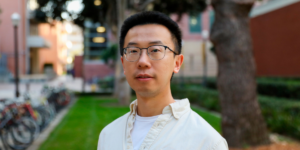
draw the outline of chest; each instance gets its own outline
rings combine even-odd
[[[173,150],[192,149],[197,149],[201,143],[197,140],[197,131],[194,131],[188,128],[184,122],[185,122],[183,117],[180,121],[175,119],[169,115],[164,115],[166,116],[159,117],[155,122],[142,124],[137,124],[133,123],[133,127],[129,121],[128,126],[133,128],[128,128],[125,140],[125,147],[123,148],[130,150],[134,149],[143,150],[158,150],[163,149],[170,150],[175,149]]]

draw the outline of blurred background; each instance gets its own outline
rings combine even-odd
[[[14,103],[20,106],[25,103],[31,103],[34,110],[41,118],[38,136],[33,138],[28,132],[28,141],[18,145],[10,141],[17,140],[12,137],[3,140],[0,146],[9,149],[15,149],[20,146],[25,149],[96,149],[99,133],[107,124],[129,111],[128,104],[136,98],[134,92],[127,83],[122,70],[118,48],[118,32],[123,21],[132,14],[143,11],[161,11],[177,22],[182,32],[182,53],[185,58],[180,72],[173,77],[171,87],[174,98],[188,98],[192,104],[192,109],[205,119],[228,140],[231,149],[251,149],[255,147],[262,150],[267,149],[277,150],[300,149],[300,43],[300,0],[231,0],[227,3],[219,0],[192,0],[188,1],[180,0],[176,1],[170,0],[163,1],[157,0],[8,0],[0,0],[0,96],[2,116],[2,122],[6,119],[5,114],[11,113],[3,110]],[[226,133],[226,120],[222,120],[222,116],[232,117],[238,120],[246,117],[249,122],[256,122],[247,129],[249,135],[234,133],[230,136],[243,137],[239,142],[231,142]],[[236,115],[243,111],[238,103],[247,106],[245,101],[238,102],[239,96],[246,97],[250,93],[253,106],[249,105],[250,112],[259,111],[258,115],[248,114],[227,116],[225,109],[231,109]],[[224,59],[232,59],[231,64],[236,63],[239,69],[235,72],[234,68],[225,78],[222,70],[226,69]],[[224,90],[224,85],[230,89],[240,88],[245,90],[240,94],[230,93],[235,90]],[[240,47],[246,47],[248,58],[233,49],[244,49]],[[237,24],[236,28],[228,29],[228,23],[226,19]],[[39,110],[41,106],[49,108],[49,115]],[[215,8],[226,7],[231,16]],[[10,124],[0,125],[1,130],[8,130]],[[233,127],[237,131],[244,128],[245,124]],[[39,121],[35,115],[29,115],[35,123]],[[248,64],[241,61],[233,61],[238,60],[250,60]],[[249,72],[244,79],[244,73],[238,72]],[[232,52],[224,55],[224,51]],[[221,40],[215,37],[224,37]],[[227,4],[233,7],[229,8]]]

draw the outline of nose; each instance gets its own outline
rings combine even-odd
[[[150,59],[147,54],[147,49],[144,50],[144,48],[141,52],[141,55],[137,62],[138,69],[139,68],[150,68],[151,66]]]

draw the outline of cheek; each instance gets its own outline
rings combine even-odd
[[[127,76],[131,76],[132,72],[133,74],[133,69],[135,68],[131,67],[133,66],[129,64],[125,66],[127,67],[124,68],[124,74]]]
[[[166,61],[159,63],[155,64],[155,68],[158,68],[155,70],[159,71],[157,72],[157,76],[161,76],[158,78],[162,78],[162,76],[164,80],[170,78],[170,77],[172,74],[174,66],[174,64],[168,61]]]

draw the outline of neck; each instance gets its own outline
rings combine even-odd
[[[163,109],[170,104],[175,102],[175,101],[172,96],[170,86],[168,89],[167,87],[164,91],[158,92],[160,93],[156,95],[151,97],[145,97],[141,95],[140,95],[136,92],[138,104],[137,111],[139,116],[146,117],[154,116],[162,114]]]

